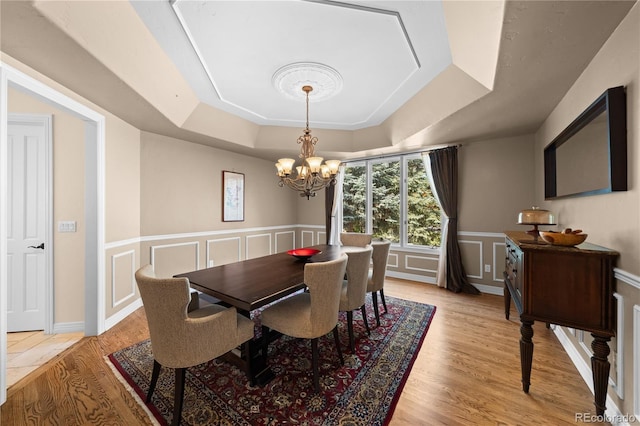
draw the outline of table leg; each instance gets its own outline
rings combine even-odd
[[[263,326],[262,329],[262,336],[258,339],[249,340],[250,350],[253,356],[251,363],[252,370],[251,375],[251,383],[263,386],[270,382],[275,376],[268,363],[267,362],[267,351],[269,343],[269,329]]]
[[[265,329],[263,326],[262,335],[259,339],[255,337],[242,345],[240,358],[229,353],[228,361],[230,361],[235,365],[244,370],[248,377],[252,386],[258,385],[263,386],[273,379],[275,375],[269,367],[267,363],[267,357],[264,349],[266,346],[262,343],[269,337],[269,332],[265,333]],[[238,309],[239,313],[251,319],[250,312]]]
[[[594,388],[594,396],[597,416],[602,416],[606,409],[606,402],[610,364],[608,361],[608,357],[610,350],[608,343],[611,337],[597,335],[592,333],[593,339],[591,346],[593,351],[593,355],[591,359]]]
[[[532,324],[533,326],[533,321],[527,320],[521,320],[522,324],[520,329],[521,333],[520,346],[521,366],[522,382],[523,391],[527,394],[529,392],[530,380],[534,345],[532,341],[533,333]]]

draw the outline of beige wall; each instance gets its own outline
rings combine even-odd
[[[618,373],[626,378],[624,385],[624,399],[619,399],[610,386],[609,393],[624,414],[634,414],[634,399],[640,402],[640,395],[634,395],[634,382],[639,382],[638,371],[634,373],[633,360],[639,357],[638,349],[633,349],[634,316],[639,317],[634,307],[640,310],[640,261],[640,175],[637,170],[640,165],[640,63],[638,29],[640,25],[640,7],[637,3],[540,128],[536,135],[535,167],[536,177],[536,198],[540,205],[558,214],[560,227],[582,228],[589,236],[586,241],[620,251],[617,274],[618,313],[623,315],[624,321],[618,324],[618,330],[625,330],[616,338],[622,340],[624,365],[614,365],[612,379],[618,383]],[[627,112],[628,191],[601,195],[544,201],[543,150],[546,145],[599,96],[608,88],[620,85],[626,86]],[[588,363],[588,354],[582,349],[581,340],[588,345],[590,338],[566,330],[573,344]],[[617,342],[614,338],[610,359],[614,364],[618,362]]]
[[[637,171],[640,164],[640,152],[637,147],[640,140],[640,87],[638,41],[638,24],[639,7],[636,5],[544,123],[536,134],[536,198],[540,204],[558,214],[561,226],[583,229],[589,236],[587,241],[621,251],[621,256],[618,265],[632,274],[640,275],[640,188],[640,176]],[[602,195],[548,201],[544,202],[543,149],[546,145],[598,97],[609,87],[626,86],[627,112],[628,191]]]
[[[459,150],[459,231],[502,232],[506,230],[524,230],[521,225],[517,225],[518,214],[521,210],[530,208],[534,202],[534,166],[532,161],[534,150],[534,140],[532,134],[516,137],[486,140],[476,143],[466,143]]]
[[[138,237],[140,232],[140,130],[117,119],[107,118],[106,129],[106,170],[105,199],[106,209],[105,222],[106,242],[118,241]]]
[[[294,224],[297,217],[296,209],[292,208],[296,195],[293,191],[278,188],[273,162],[254,158],[159,135],[143,132],[141,150],[141,236],[235,229]],[[222,222],[222,170],[239,172],[245,174],[245,222]]]

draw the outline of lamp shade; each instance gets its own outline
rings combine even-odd
[[[554,214],[548,210],[542,209],[534,206],[530,209],[527,209],[520,212],[518,216],[518,224],[541,225],[556,225],[556,218]]]

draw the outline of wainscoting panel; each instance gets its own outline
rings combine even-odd
[[[405,269],[412,271],[417,271],[435,274],[437,270],[437,260],[431,257],[411,255],[407,254],[405,257]]]
[[[634,305],[633,310],[633,323],[634,331],[633,348],[634,370],[633,374],[634,386],[633,385],[634,393],[634,414],[636,419],[640,419],[640,305]]]
[[[199,258],[200,244],[197,240],[192,242],[173,243],[161,245],[152,245],[150,248],[150,262],[154,268],[156,276],[161,277],[171,277],[177,274],[199,269]]]
[[[111,263],[111,307],[115,308],[123,303],[136,296],[135,268],[136,270],[135,250],[130,250],[112,256]]]
[[[459,244],[464,267],[468,277],[476,279],[483,279],[483,245],[482,241],[459,240]]]
[[[289,231],[285,232],[275,232],[275,253],[278,253],[290,250],[295,248],[295,231]]]
[[[265,256],[272,254],[271,247],[272,240],[272,236],[271,232],[266,234],[262,234],[250,235],[246,237],[246,259],[250,259]]]
[[[387,265],[388,269],[389,267],[394,268],[398,268],[399,266],[399,258],[398,254],[392,253],[390,253],[388,257],[388,261]]]
[[[499,283],[504,283],[504,279],[503,272],[505,267],[506,249],[506,244],[503,242],[495,242],[492,244],[493,262],[493,281]]]
[[[624,372],[625,366],[624,347],[625,325],[625,301],[623,296],[618,293],[614,293],[613,295],[616,300],[617,324],[616,336],[612,340],[611,345],[615,344],[615,359],[613,359],[612,371],[616,375],[609,378],[609,384],[619,397],[619,398],[624,399]]]
[[[317,232],[316,244],[326,244],[326,232],[324,231],[321,231]]]
[[[306,247],[315,245],[314,238],[314,232],[312,231],[303,231],[305,230],[301,231],[301,245],[298,247]]]
[[[241,237],[232,237],[228,238],[212,239],[206,240],[206,263],[207,267],[217,266],[235,262],[242,260],[241,241]]]

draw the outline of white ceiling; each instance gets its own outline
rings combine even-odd
[[[0,45],[6,61],[18,60],[140,129],[266,159],[276,159],[298,150],[295,142],[305,121],[304,103],[280,94],[271,82],[276,69],[297,62],[321,63],[335,69],[342,77],[342,89],[332,98],[310,102],[310,127],[320,139],[317,149],[325,158],[346,159],[463,141],[476,141],[535,132],[605,42],[636,1],[482,1],[294,1],[185,1],[156,0],[152,1],[0,1]]]
[[[305,118],[303,85],[308,84],[315,88],[310,94],[311,118],[314,127],[353,130],[380,124],[452,62],[441,1],[359,1],[357,5],[341,2],[287,1],[217,1],[201,2],[179,0],[174,2],[132,1],[137,12],[194,90],[201,101],[262,125],[300,126]],[[343,79],[343,89],[329,100],[315,102],[322,89],[312,75],[296,81],[299,94],[297,101],[285,96],[274,88],[272,77],[279,68],[298,62],[320,63],[336,70]]]

